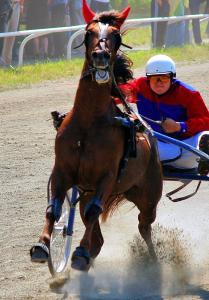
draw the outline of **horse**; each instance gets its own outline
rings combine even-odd
[[[77,185],[80,192],[79,200],[81,218],[85,226],[85,231],[79,245],[73,253],[71,266],[78,270],[88,270],[92,259],[96,258],[100,252],[104,241],[100,227],[99,216],[105,222],[109,215],[124,201],[130,201],[139,209],[138,222],[139,231],[147,245],[150,255],[153,259],[157,258],[151,236],[151,225],[156,217],[156,208],[162,194],[162,172],[155,139],[147,129],[144,133],[139,133],[136,146],[136,156],[129,157],[121,176],[121,166],[124,162],[124,153],[126,146],[126,132],[123,126],[119,126],[114,122],[115,118],[120,117],[121,112],[116,105],[111,94],[115,82],[113,71],[114,62],[118,51],[122,43],[120,30],[130,11],[129,6],[120,12],[112,11],[95,14],[89,7],[86,0],[83,0],[83,14],[87,24],[84,41],[86,50],[84,64],[76,94],[73,109],[64,119],[57,133],[55,141],[55,161],[51,176],[51,199],[47,208],[44,227],[39,239],[39,243],[34,245],[31,249],[31,260],[35,262],[44,262],[48,260],[50,238],[53,228],[54,222],[58,220],[61,214],[61,208],[65,197],[66,191]]]

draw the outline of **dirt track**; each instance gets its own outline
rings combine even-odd
[[[46,265],[33,265],[29,259],[29,250],[32,244],[37,241],[43,222],[46,203],[46,186],[53,163],[53,148],[55,132],[49,119],[51,110],[67,111],[71,106],[78,79],[73,80],[52,82],[12,91],[0,93],[1,120],[0,165],[1,188],[0,193],[0,224],[1,228],[0,243],[0,299],[83,299],[141,299],[209,299],[209,262],[208,247],[209,215],[208,186],[205,182],[198,195],[183,203],[174,204],[163,198],[159,206],[158,215],[154,232],[154,236],[158,241],[158,254],[161,259],[158,266],[152,266],[146,262],[146,251],[141,246],[136,258],[129,254],[130,244],[137,229],[137,212],[126,206],[103,227],[105,239],[105,246],[89,275],[72,272],[71,277],[64,286],[57,288],[52,280]],[[194,86],[200,90],[209,107],[209,61],[201,63],[197,62],[189,65],[183,64],[178,66],[178,77]],[[171,190],[171,184],[166,184],[165,191]],[[138,69],[137,74],[143,73]]]

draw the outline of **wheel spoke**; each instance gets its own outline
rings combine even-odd
[[[68,220],[70,208],[70,204],[69,199],[71,199],[71,194],[72,194],[71,190],[70,190],[65,198],[62,209],[62,214],[58,222],[55,223],[54,226],[51,238],[50,249],[50,254],[48,262],[49,269],[52,275],[54,275],[57,273],[63,272],[65,270],[70,254],[72,240],[72,236],[68,236],[65,232],[66,229],[67,231]]]

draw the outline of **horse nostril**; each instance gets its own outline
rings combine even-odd
[[[91,55],[92,57],[92,62],[94,67],[99,69],[103,69],[107,68],[110,60],[110,55],[107,51],[101,50],[94,50]]]
[[[108,52],[104,52],[104,58],[108,60],[110,59],[110,54]]]
[[[93,51],[92,54],[92,59],[104,59],[108,60],[110,59],[110,55],[109,52],[101,50],[97,51]]]
[[[97,58],[97,53],[98,52],[94,51],[92,53],[92,58],[95,59]]]

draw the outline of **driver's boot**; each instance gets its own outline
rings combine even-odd
[[[201,157],[199,162],[198,169],[198,173],[201,175],[207,175],[209,172],[209,160],[206,160],[202,158]],[[209,134],[204,134],[201,138],[199,144],[199,149],[209,155]]]

